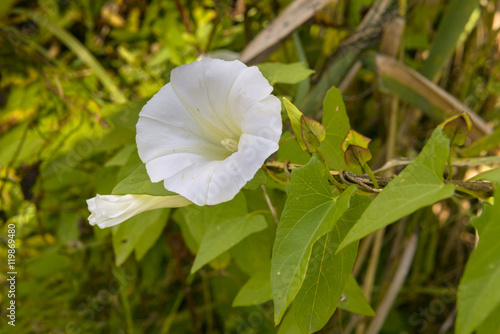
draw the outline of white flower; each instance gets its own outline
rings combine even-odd
[[[189,205],[191,202],[180,195],[168,196],[133,195],[128,194],[123,196],[111,195],[101,195],[97,194],[96,197],[87,200],[88,208],[91,213],[88,219],[91,225],[98,225],[101,229],[119,224],[132,217],[142,212],[155,209],[173,207],[180,207]]]
[[[146,165],[147,172],[152,182],[164,181],[165,189],[180,194],[198,205],[212,205],[231,200],[255,174],[269,156],[277,150],[282,127],[280,112],[281,108],[280,101],[271,94],[272,88],[256,67],[248,67],[239,61],[227,61],[205,58],[200,61],[178,67],[171,72],[171,82],[163,87],[142,109],[137,126],[137,143],[139,156]]]

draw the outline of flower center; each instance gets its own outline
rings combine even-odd
[[[232,152],[236,152],[238,149],[238,143],[236,140],[228,138],[221,140],[221,144],[229,151]]]

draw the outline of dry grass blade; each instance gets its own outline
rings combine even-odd
[[[332,0],[295,0],[268,26],[260,33],[245,47],[238,59],[249,65],[260,62],[272,53],[282,40],[295,30],[299,26],[311,17],[318,10],[319,10]]]
[[[408,241],[397,270],[394,276],[389,289],[383,300],[376,310],[376,315],[371,322],[366,332],[368,334],[378,333],[382,327],[390,310],[394,303],[398,294],[411,267],[412,261],[417,247],[418,241],[417,234],[413,234]]]
[[[380,49],[382,53],[392,57],[396,58],[402,40],[404,28],[406,23],[405,19],[401,17],[396,17],[388,23],[384,28],[384,32],[382,36],[381,42]]]
[[[447,92],[420,74],[392,58],[380,54],[376,56],[377,73],[381,77],[387,77],[406,87],[417,94],[423,97],[433,105],[442,110],[449,116],[453,116],[465,112],[470,116],[473,122],[473,128],[471,132],[471,137],[477,139],[492,132],[491,128],[487,125],[485,121]]]

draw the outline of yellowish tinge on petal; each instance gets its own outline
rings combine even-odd
[[[237,152],[238,148],[238,142],[235,140],[230,138],[226,138],[221,141],[221,143],[228,151],[233,152]]]

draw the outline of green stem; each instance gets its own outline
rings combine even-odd
[[[328,173],[329,181],[334,185],[340,190],[345,190],[347,187],[348,186],[344,184],[337,181],[331,174],[332,173]],[[323,153],[318,149],[315,153],[315,154],[325,167],[329,172],[329,168],[324,157]]]
[[[379,186],[375,177],[375,176],[369,166],[368,166],[366,162],[363,162],[362,167],[363,169],[368,175],[372,181],[374,186],[375,186],[378,190]]]
[[[285,185],[289,183],[289,180],[281,177],[275,174],[271,171],[264,165],[263,167],[262,165],[262,169],[268,177],[269,177],[275,182],[278,184],[283,185]]]
[[[452,157],[455,150],[455,145],[451,144],[448,160],[447,164],[448,166],[448,172],[447,179],[448,181],[452,179],[453,174],[453,170]]]
[[[119,295],[122,303],[124,316],[125,316],[125,320],[127,329],[127,334],[134,334],[134,327],[131,309],[127,294],[125,290],[126,283],[125,283],[118,278],[115,272],[115,275],[116,279],[120,282],[120,286]]]

